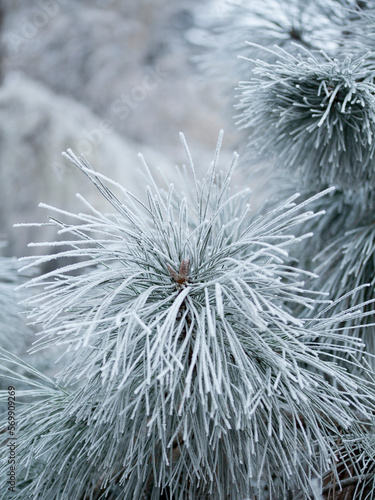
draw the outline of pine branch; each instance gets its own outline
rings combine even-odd
[[[338,482],[333,486],[334,485],[329,485],[325,486],[322,490],[322,494],[329,493],[333,490],[332,489],[341,491],[345,489],[350,486],[357,485],[358,483],[373,479],[375,474],[371,473],[363,476],[357,476],[345,479]]]
[[[238,124],[249,132],[249,142],[257,149],[259,158],[270,160],[277,158],[277,165],[287,171],[300,174],[300,182],[319,189],[323,186],[332,184],[344,191],[361,188],[367,196],[371,198],[375,180],[375,175],[372,167],[375,144],[374,84],[367,80],[368,72],[364,65],[365,59],[352,60],[349,56],[342,62],[328,58],[323,63],[312,54],[304,50],[301,56],[296,57],[276,48],[274,52],[280,60],[273,64],[263,61],[256,61],[255,75],[249,82],[241,82],[240,87],[242,97],[238,108],[241,113]]]
[[[17,500],[31,495],[41,500],[53,498],[82,498],[98,490],[114,498],[140,498],[149,490],[152,499],[160,498],[160,493],[183,499],[194,499],[261,496],[267,482],[271,494],[282,498],[295,491],[310,491],[314,476],[331,468],[337,453],[337,435],[340,429],[357,429],[363,420],[371,419],[375,396],[371,380],[361,380],[338,365],[338,345],[344,337],[333,329],[337,321],[358,317],[357,310],[342,311],[333,317],[296,318],[291,311],[298,305],[311,309],[326,298],[306,291],[303,281],[312,274],[289,265],[289,251],[306,237],[295,237],[295,228],[316,217],[307,207],[330,190],[297,204],[297,194],[263,216],[250,217],[248,189],[238,192],[229,187],[236,156],[227,174],[218,172],[220,138],[213,162],[202,182],[197,179],[192,161],[191,174],[181,184],[187,195],[172,186],[166,194],[159,190],[151,177],[147,205],[136,200],[127,190],[94,171],[85,159],[69,153],[68,157],[93,183],[114,208],[114,215],[104,215],[95,210],[77,215],[59,209],[53,218],[58,232],[66,235],[66,241],[46,243],[47,255],[24,259],[25,268],[60,257],[74,258],[74,263],[32,278],[26,286],[36,292],[28,301],[31,319],[42,331],[34,351],[57,345],[66,346],[66,363],[56,377],[57,387],[34,392],[19,419],[19,473],[23,487],[15,496]],[[353,357],[352,367],[358,366],[355,356],[361,344],[347,335],[345,353]],[[29,464],[43,462],[37,480],[28,475]]]

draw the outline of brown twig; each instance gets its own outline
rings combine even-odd
[[[180,265],[178,274],[168,263],[167,266],[168,270],[171,276],[174,280],[179,288],[185,286],[189,279],[188,273],[189,271],[189,266],[190,262],[188,257],[187,259],[183,259]]]
[[[330,484],[326,486],[322,489],[322,494],[329,492],[331,489],[338,490],[346,488],[346,487],[354,485],[362,481],[366,481],[366,480],[374,478],[374,473],[370,473],[362,476],[356,476],[345,479],[334,485],[334,487]]]

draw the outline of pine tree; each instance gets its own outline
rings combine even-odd
[[[232,186],[231,178],[238,161],[236,153],[227,172],[219,169],[220,135],[213,161],[203,179],[198,178],[192,157],[182,136],[189,164],[180,171],[180,183],[163,190],[156,185],[145,159],[140,159],[149,177],[146,202],[140,201],[124,187],[96,172],[83,157],[65,154],[112,206],[113,214],[103,214],[81,197],[86,213],[70,213],[66,208],[45,206],[60,238],[55,241],[33,243],[47,248],[44,256],[25,258],[23,272],[41,266],[50,270],[27,280],[29,322],[40,332],[31,352],[48,352],[64,361],[56,376],[49,376],[9,348],[0,350],[0,373],[23,388],[19,392],[17,452],[17,499],[230,499],[372,499],[375,495],[375,450],[374,427],[375,393],[373,324],[374,244],[373,214],[375,105],[373,40],[375,9],[370,3],[345,0],[279,1],[235,3],[212,33],[220,59],[212,57],[214,72],[237,82],[237,122],[247,137],[239,168],[250,169],[253,157],[275,167],[279,201],[266,204],[260,214],[250,211],[250,191]],[[0,491],[6,491],[7,457],[1,456]],[[45,266],[57,261],[60,267]]]

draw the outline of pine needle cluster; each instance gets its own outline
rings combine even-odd
[[[34,350],[56,345],[66,346],[66,363],[53,382],[22,361],[2,351],[2,359],[24,369],[25,375],[15,376],[24,383],[29,380],[32,388],[22,393],[27,401],[19,417],[18,436],[19,484],[14,499],[159,498],[163,495],[180,499],[261,497],[267,489],[270,498],[283,498],[299,492],[308,498],[314,485],[324,472],[335,470],[339,436],[344,432],[355,432],[373,417],[373,385],[339,367],[341,333],[332,325],[358,315],[358,308],[310,319],[295,318],[292,311],[298,305],[310,309],[324,299],[306,291],[302,280],[311,274],[289,265],[289,250],[303,239],[294,236],[294,228],[316,216],[305,207],[321,195],[297,205],[295,196],[260,218],[249,215],[249,190],[231,191],[230,180],[236,157],[227,173],[218,172],[220,139],[214,160],[203,181],[198,181],[189,151],[190,179],[182,174],[181,183],[187,191],[171,185],[167,193],[159,190],[151,178],[147,205],[137,200],[127,190],[94,171],[86,160],[69,152],[67,156],[92,181],[116,212],[111,215],[102,214],[82,199],[89,212],[74,215],[58,208],[51,220],[67,240],[45,243],[48,249],[56,247],[55,253],[33,258],[23,269],[61,257],[72,259],[72,263],[32,279],[27,286],[35,291],[29,302],[31,320],[42,331]],[[359,369],[356,354],[361,342],[348,336],[345,351],[354,372]]]
[[[204,30],[205,36],[200,38],[199,43],[206,49],[198,59],[203,69],[214,77],[221,85],[227,98],[234,102],[234,90],[240,80],[250,79],[254,65],[253,61],[260,59],[271,63],[277,61],[277,54],[271,51],[265,52],[262,47],[272,49],[277,46],[294,55],[300,52],[300,46],[314,53],[318,52],[323,46],[328,54],[334,53],[340,45],[340,40],[343,29],[348,31],[353,24],[348,20],[354,2],[347,0],[270,0],[259,2],[255,0],[229,0],[222,2],[225,8],[218,11],[216,2],[212,1],[212,7],[209,16],[197,14],[198,21]],[[358,25],[357,32],[362,31]]]
[[[273,161],[281,168],[293,174],[297,171],[302,182],[310,186],[334,185],[341,190],[351,192],[353,185],[362,185],[366,187],[368,194],[372,199],[375,182],[374,160],[375,142],[375,85],[366,79],[368,74],[364,65],[365,59],[354,60],[349,56],[343,61],[333,60],[326,56],[326,61],[321,61],[311,53],[303,51],[303,55],[294,56],[276,48],[274,54],[278,61],[274,63],[259,60],[255,62],[254,76],[249,82],[240,82],[241,98],[238,108],[241,113],[238,124],[249,132],[249,144],[257,151],[259,158]]]

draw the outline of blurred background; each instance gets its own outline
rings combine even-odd
[[[214,80],[203,73],[196,61],[202,54],[201,41],[205,16],[220,14],[220,1],[214,6],[200,0],[40,0],[0,0],[1,9],[0,162],[0,239],[8,242],[3,254],[21,256],[37,251],[26,247],[28,242],[53,238],[49,227],[13,228],[13,223],[47,221],[48,211],[37,207],[42,202],[74,212],[83,209],[75,194],[79,191],[100,209],[102,202],[88,180],[60,155],[68,148],[87,157],[95,169],[114,179],[138,195],[143,196],[144,181],[137,171],[141,165],[136,153],[142,152],[152,169],[173,178],[175,165],[187,162],[179,137],[179,130],[185,134],[198,170],[204,173],[212,159],[219,130],[223,127],[226,131],[222,163],[225,167],[237,140],[231,120],[225,117],[223,98]]]

